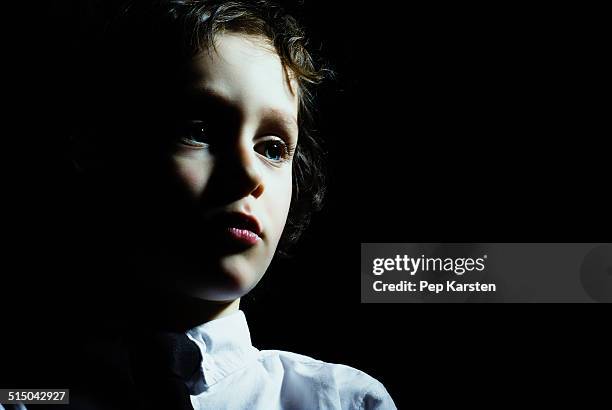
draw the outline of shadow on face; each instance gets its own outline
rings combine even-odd
[[[96,258],[84,258],[84,269],[104,267],[92,283],[98,283],[101,294],[113,289],[131,298],[168,291],[208,301],[229,301],[239,298],[253,288],[264,274],[274,255],[286,222],[292,196],[292,163],[298,137],[298,96],[278,56],[264,38],[235,34],[218,35],[214,49],[206,50],[175,71],[183,73],[173,85],[157,85],[161,92],[151,101],[151,89],[142,95],[148,98],[128,115],[111,118],[96,130],[97,138],[106,142],[96,148],[97,165],[86,183],[89,187],[88,211],[83,215],[85,235],[93,239]]]

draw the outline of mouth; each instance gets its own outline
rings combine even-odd
[[[237,212],[230,212],[217,215],[215,219],[215,224],[221,228],[223,239],[227,242],[233,245],[238,245],[244,247],[252,247],[262,240],[263,233],[260,222],[253,216],[248,214]]]

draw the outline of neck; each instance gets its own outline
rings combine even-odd
[[[228,315],[239,310],[240,298],[230,301],[221,302],[204,300],[184,295],[150,296],[130,309],[129,327],[146,327],[159,330],[182,332],[202,324]]]

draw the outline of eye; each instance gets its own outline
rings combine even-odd
[[[207,125],[201,121],[189,121],[178,125],[177,134],[181,142],[187,145],[197,147],[205,147],[209,145],[210,141],[209,133]]]
[[[260,142],[255,145],[255,151],[269,159],[276,162],[280,162],[289,159],[290,155],[289,149],[286,143],[279,139],[271,139],[269,140],[265,140]]]

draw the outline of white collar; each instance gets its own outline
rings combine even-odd
[[[199,346],[203,358],[200,370],[188,384],[191,395],[198,395],[231,374],[246,367],[250,363],[257,358],[258,350],[252,346],[248,325],[243,311],[239,310],[224,317],[210,321],[191,329],[186,332],[187,336]]]

